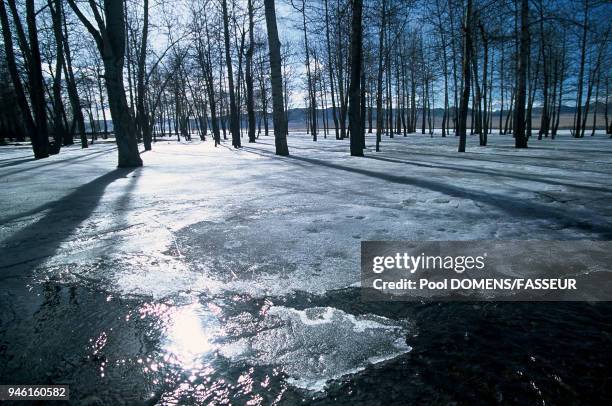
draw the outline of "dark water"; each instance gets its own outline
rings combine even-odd
[[[323,296],[297,294],[287,297],[254,299],[246,296],[229,294],[223,297],[184,296],[156,301],[146,297],[118,297],[84,284],[72,285],[51,281],[41,283],[18,279],[3,280],[0,302],[0,383],[69,384],[73,404],[375,404],[569,404],[609,404],[612,397],[612,303],[363,303],[356,288],[331,292]],[[354,315],[374,314],[394,320],[410,320],[411,327],[405,338],[412,351],[388,361],[368,366],[365,370],[330,382],[324,392],[312,392],[291,386],[282,368],[233,360],[214,350],[201,352],[191,347],[189,339],[202,331],[191,331],[190,317],[183,318],[187,351],[185,360],[168,350],[167,338],[171,333],[168,320],[187,305],[213,309],[214,317],[200,319],[206,324],[224,327],[226,335],[239,335],[271,327],[264,323],[261,309],[271,304],[299,309],[330,306]]]

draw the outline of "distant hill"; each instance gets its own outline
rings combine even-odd
[[[303,108],[289,109],[288,115],[289,119],[289,128],[294,130],[306,128],[306,121],[307,109]],[[560,127],[569,127],[573,121],[573,116],[576,109],[574,107],[563,105],[561,109]],[[592,123],[594,109],[596,106],[598,115],[597,124],[603,128],[605,121],[604,122],[605,103],[598,103],[595,105],[591,105],[589,109],[589,119],[588,126]],[[434,122],[434,127],[438,128],[441,127],[444,114],[443,108],[436,108],[432,110]],[[542,107],[534,107],[532,114],[534,128],[538,128],[541,117]],[[494,127],[498,127],[500,111],[496,109],[493,113],[493,123]],[[332,108],[325,109],[329,123],[333,128],[333,117]],[[324,109],[319,109],[317,114],[318,126],[322,127],[322,120],[324,116]],[[417,108],[418,126],[420,126],[422,115],[418,114],[422,111]],[[377,113],[373,110],[372,118],[375,123]],[[609,104],[609,111],[612,112],[612,104]],[[502,114],[505,118],[507,111],[503,111]],[[397,110],[395,108],[392,113],[396,114]],[[471,108],[467,113],[471,116]],[[471,117],[468,117],[468,126],[469,122]]]
[[[288,110],[288,125],[290,130],[304,130],[306,127],[306,116],[308,112],[306,108],[293,108]],[[572,124],[575,107],[563,105],[561,109],[561,113],[560,128],[569,128]],[[592,124],[594,107],[596,107],[598,116],[597,121],[598,128],[604,128],[604,123],[605,103],[598,103],[592,106],[591,104],[587,127]],[[332,108],[328,108],[324,110],[320,108],[317,112],[318,127],[323,128],[322,120],[326,112],[330,127],[333,127],[333,117]],[[441,127],[444,112],[442,108],[437,108],[432,111],[434,122],[434,127],[439,128]],[[534,128],[538,128],[542,109],[541,107],[534,107],[532,115]],[[493,124],[494,128],[498,128],[500,111],[497,110],[493,112]],[[97,128],[103,131],[104,127],[102,120],[95,120]],[[246,114],[242,114],[241,119],[242,127],[247,127]],[[109,132],[112,132],[113,126],[111,121],[107,119],[107,127]],[[418,124],[419,129],[421,121],[420,109],[417,110]],[[272,129],[272,120],[271,113],[269,113],[269,125]],[[91,132],[91,127],[88,121],[86,127],[87,132]],[[196,128],[195,120],[191,119],[192,128]],[[375,123],[376,118],[376,114],[373,110],[373,120]],[[609,111],[612,112],[612,104],[609,104]],[[503,111],[502,114],[504,118],[508,111]],[[394,115],[397,111],[394,108]],[[468,116],[468,126],[470,118]],[[468,113],[471,114],[471,108]],[[263,122],[261,125],[263,130]],[[257,116],[259,120],[259,114]]]

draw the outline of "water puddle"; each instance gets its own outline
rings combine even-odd
[[[215,357],[220,356],[234,364],[245,364],[249,366],[274,368],[285,375],[287,383],[295,387],[312,391],[323,391],[328,381],[364,370],[367,366],[388,360],[410,351],[411,347],[406,344],[407,327],[385,318],[373,315],[355,316],[331,307],[316,307],[300,310],[282,306],[264,305],[258,315],[244,312],[226,319],[215,304],[204,305],[194,303],[173,309],[161,316],[165,319],[165,335],[162,348],[164,362],[186,371],[193,379],[215,363]]]
[[[406,328],[388,319],[374,315],[354,316],[332,307],[315,307],[301,310],[280,306],[271,306],[265,314],[267,328],[261,330],[249,337],[239,339],[230,346],[228,356],[233,359],[241,359],[256,365],[272,365],[280,367],[289,377],[288,383],[300,388],[315,391],[323,390],[327,382],[363,370],[369,365],[394,358],[411,350],[405,340]]]

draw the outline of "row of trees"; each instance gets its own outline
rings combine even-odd
[[[262,35],[256,37],[255,20],[256,6],[254,0],[247,1],[247,26],[238,26],[239,12],[236,2],[231,2],[231,12],[227,0],[194,2],[173,17],[182,19],[188,13],[189,25],[176,24],[171,18],[164,21],[166,29],[155,34],[167,36],[168,42],[160,51],[150,47],[150,12],[148,0],[135,4],[117,0],[79,2],[75,0],[49,0],[45,2],[2,0],[0,6],[4,56],[2,69],[9,73],[10,83],[2,97],[2,105],[16,101],[19,120],[9,120],[10,108],[2,109],[2,132],[23,139],[25,133],[29,137],[37,160],[58,153],[63,146],[72,144],[75,134],[80,135],[82,146],[87,148],[86,125],[83,111],[88,112],[90,131],[95,132],[102,121],[105,135],[109,133],[106,117],[107,107],[112,120],[112,130],[118,146],[120,167],[142,166],[142,160],[137,148],[140,141],[148,151],[156,134],[174,126],[176,133],[190,139],[193,122],[204,138],[210,121],[216,144],[220,143],[219,121],[225,134],[227,122],[233,145],[240,148],[239,98],[244,97],[249,113],[249,141],[255,142],[255,73],[259,74],[259,93],[262,100],[266,133],[268,129],[268,82],[272,88],[272,105],[274,128],[278,155],[288,155],[285,101],[283,97],[282,67],[274,1],[264,1],[267,32],[267,59],[263,55]],[[79,66],[74,66],[71,48],[76,43],[78,47]],[[238,39],[238,80],[235,84],[235,43]],[[172,3],[157,5],[170,8]],[[221,27],[222,42],[217,37]],[[221,42],[223,53],[216,49]]]
[[[240,147],[244,136],[250,142],[274,129],[278,154],[287,155],[288,111],[299,95],[303,95],[307,130],[314,140],[333,133],[337,139],[351,138],[351,155],[363,155],[366,132],[376,134],[376,149],[380,151],[383,135],[433,132],[440,111],[442,136],[458,135],[460,152],[465,150],[467,131],[478,136],[484,147],[495,128],[501,134],[513,134],[518,148],[525,147],[536,128],[538,138],[556,137],[566,106],[573,106],[572,134],[583,138],[588,127],[594,133],[598,113],[604,116],[606,131],[612,133],[608,117],[610,70],[610,5],[605,0],[556,1],[550,0],[283,0],[283,16],[277,16],[274,0],[201,0],[185,2],[50,0],[0,0],[0,22],[2,26],[2,77],[0,137],[32,140],[35,158],[43,158],[80,138],[82,147],[88,146],[87,131],[92,140],[114,133],[119,149],[119,166],[140,166],[139,142],[149,151],[158,137],[171,136],[188,140],[195,134],[205,141],[209,132],[216,145],[229,138],[234,147]],[[277,25],[279,18],[290,27],[281,46]]]
[[[367,132],[376,132],[376,149],[380,149],[381,135],[433,132],[436,111],[442,111],[441,128],[443,137],[451,133],[460,136],[459,150],[464,152],[466,130],[479,135],[481,145],[486,146],[489,134],[497,128],[500,134],[513,133],[517,147],[523,148],[536,129],[538,138],[555,137],[568,106],[575,107],[574,119],[570,126],[575,137],[584,137],[587,127],[594,134],[598,117],[603,107],[606,131],[612,134],[612,127],[608,118],[611,51],[610,45],[611,5],[606,1],[586,0],[570,2],[546,0],[433,0],[427,1],[380,0],[364,3],[366,11],[363,15],[362,99]],[[316,112],[330,100],[337,138],[345,138],[347,134],[344,120],[349,98],[344,92],[351,78],[352,52],[348,49],[354,34],[349,31],[351,15],[341,1],[299,2],[292,0],[291,4],[302,16],[295,23],[303,35],[308,117],[308,130],[316,141],[318,131],[327,132],[324,114],[319,127]],[[327,74],[317,76],[316,67]],[[593,122],[587,123],[587,117],[593,117]],[[329,37],[338,39],[335,43]]]

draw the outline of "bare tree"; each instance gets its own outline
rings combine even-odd
[[[70,6],[94,39],[103,61],[105,70],[104,75],[105,83],[108,94],[108,98],[119,155],[118,167],[134,167],[143,166],[138,149],[134,119],[128,105],[123,80],[123,71],[126,45],[125,36],[124,11],[122,0],[104,0],[102,10],[104,14],[103,18],[96,2],[90,2],[91,10],[97,25],[97,30],[84,14],[74,0],[68,0]]]
[[[458,152],[465,152],[466,148],[467,124],[467,116],[470,91],[472,46],[472,24],[473,2],[472,0],[467,0],[467,4],[463,26],[463,56],[462,65],[463,87],[460,104],[458,120],[459,122],[458,128],[459,142]]]
[[[254,143],[256,139],[255,134],[256,128],[254,104],[254,95],[253,72],[252,65],[255,46],[254,29],[255,31],[254,18],[254,0],[248,0],[249,37],[249,44],[246,57],[246,70],[245,75],[247,95],[248,132],[248,138],[250,143]]]
[[[349,113],[350,133],[350,148],[351,156],[363,156],[363,144],[361,139],[363,136],[363,127],[361,119],[361,97],[360,84],[362,77],[361,73],[362,65],[362,14],[363,0],[352,0],[352,21],[351,25],[352,29],[351,40],[351,76],[349,90]]]
[[[281,59],[280,44],[276,20],[276,14],[274,0],[264,0],[266,22],[268,34],[268,39],[270,63],[270,71],[272,90],[273,114],[276,153],[277,155],[288,156],[289,152],[287,144],[287,123],[285,119],[283,104],[283,90],[281,66]]]
[[[232,61],[230,50],[229,19],[228,13],[227,0],[222,0],[223,28],[224,32],[225,54],[227,72],[230,109],[230,131],[232,135],[232,145],[236,148],[241,147],[239,120],[234,85]]]
[[[520,31],[519,50],[516,86],[516,98],[514,110],[514,135],[516,148],[527,148],[528,140],[525,129],[525,108],[526,96],[527,66],[530,52],[529,45],[529,0],[521,0],[520,17]]]

